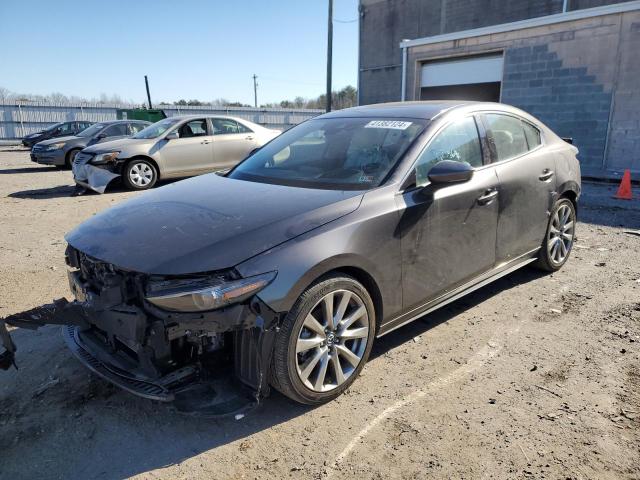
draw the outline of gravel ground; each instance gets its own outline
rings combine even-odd
[[[580,209],[579,240],[566,267],[553,276],[530,269],[521,270],[379,340],[361,378],[344,396],[321,408],[300,407],[276,393],[242,419],[214,420],[181,416],[165,406],[128,395],[88,373],[65,348],[57,327],[48,327],[36,332],[16,330],[19,371],[0,372],[0,479],[36,478],[97,479],[144,478],[449,478],[552,478],[585,479],[640,478],[640,237],[623,231],[640,228],[640,202],[611,200],[614,186],[587,184]],[[21,312],[68,294],[63,253],[65,232],[84,219],[137,193],[117,191],[71,198],[71,173],[30,164],[27,151],[5,146],[0,153],[0,316]]]

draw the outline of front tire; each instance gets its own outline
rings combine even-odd
[[[128,162],[123,171],[123,180],[126,187],[132,190],[145,190],[153,187],[157,180],[158,174],[154,165],[149,161],[142,159],[135,159]]]
[[[76,156],[80,151],[80,149],[75,149],[70,151],[67,155],[65,160],[65,164],[59,168],[67,169],[71,169]]]
[[[271,378],[272,385],[283,394],[300,403],[314,405],[325,403],[339,396],[354,382],[367,360],[371,350],[375,333],[375,312],[373,302],[365,287],[352,277],[342,274],[335,274],[323,278],[310,287],[302,294],[286,317],[275,341]]]
[[[550,215],[543,243],[539,252],[537,261],[534,265],[539,268],[546,271],[553,272],[558,270],[565,264],[568,259],[575,239],[576,213],[574,204],[568,198],[561,198],[555,203]]]

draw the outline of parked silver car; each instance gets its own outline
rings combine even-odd
[[[224,116],[191,115],[170,117],[151,125],[129,138],[104,143],[86,148],[76,156],[73,165],[74,179],[78,185],[103,193],[109,183],[120,175],[126,187],[136,190],[150,189],[159,178],[187,177],[231,168],[241,161],[252,151],[260,147],[278,135],[281,131],[269,129],[243,119]]]

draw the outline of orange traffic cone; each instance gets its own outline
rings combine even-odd
[[[632,198],[631,181],[631,177],[630,170],[626,169],[624,173],[618,190],[614,197],[615,198],[620,199],[631,200]]]

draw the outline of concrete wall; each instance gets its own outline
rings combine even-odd
[[[359,104],[366,104],[400,100],[401,66],[401,52],[398,46],[401,40],[421,38],[447,33],[554,14],[562,12],[563,0],[364,0],[360,0]],[[569,10],[574,10],[615,3],[619,3],[623,0],[569,0]]]
[[[573,137],[579,148],[583,171],[586,175],[602,176],[620,168],[629,168],[640,173],[640,136],[638,119],[640,115],[640,69],[637,50],[640,46],[640,10],[549,25],[413,47],[409,51],[407,82],[408,99],[419,99],[420,67],[424,61],[455,56],[463,56],[496,51],[504,53],[505,63],[503,76],[501,101],[520,107],[538,117],[560,135]]]

